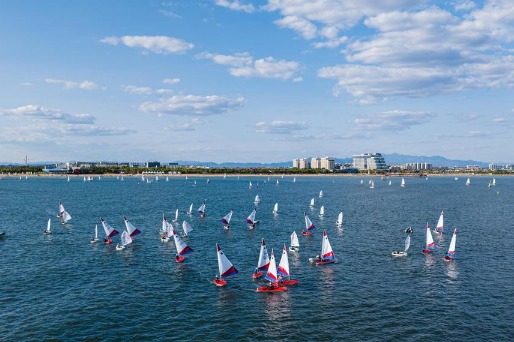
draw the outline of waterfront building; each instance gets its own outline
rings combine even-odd
[[[311,168],[314,169],[321,169],[321,158],[317,157],[313,157],[312,159],[311,157]]]
[[[386,163],[381,153],[364,153],[366,154],[354,155],[353,158],[353,166],[360,170],[377,170],[384,171],[389,170]]]
[[[335,169],[335,159],[327,156],[328,157],[321,158],[321,168],[324,169],[332,171]]]
[[[306,158],[301,158],[299,162],[299,168],[302,169],[307,169],[311,168],[311,166],[310,161]]]

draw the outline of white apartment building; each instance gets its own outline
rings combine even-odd
[[[386,164],[384,159],[381,153],[364,153],[366,154],[354,155],[353,158],[353,166],[360,170],[379,170],[384,171],[388,170],[387,164]]]

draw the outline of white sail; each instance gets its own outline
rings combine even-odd
[[[497,185],[496,184],[495,178],[493,178],[492,181],[491,185],[492,183],[492,187],[493,186]]]
[[[255,198],[254,203],[256,203],[256,204],[260,203],[260,199],[259,195],[256,195]]]
[[[305,224],[307,232],[308,231],[314,229],[315,227],[314,225],[308,216],[307,213],[304,213]]]
[[[319,215],[321,217],[323,217],[325,212],[324,207],[324,206],[323,204],[320,208]]]
[[[224,216],[221,220],[224,224],[228,226],[230,222],[233,212],[233,210],[232,210]]]
[[[178,256],[179,255],[183,255],[193,251],[192,250],[174,231],[172,231],[172,233],[174,240]]]
[[[288,258],[286,246],[284,244],[283,249],[283,250],[280,262],[277,270],[278,274],[283,275],[281,276],[289,277],[290,275]]]
[[[293,181],[294,184],[296,182],[296,178],[294,176]]]
[[[319,194],[319,198],[322,198],[323,196],[323,190],[320,190]]]
[[[163,215],[162,225],[160,233],[162,234],[166,233],[166,229],[167,225],[166,226],[167,221],[166,217]]]
[[[178,219],[178,217],[179,211],[180,210],[176,209],[175,214],[175,218],[173,220],[175,223]]]
[[[273,214],[277,214],[278,212],[278,203],[275,203],[273,210]]]
[[[95,232],[94,239],[97,240],[98,240],[98,227],[96,223],[95,226]]]
[[[431,233],[429,224],[427,222],[426,235],[426,248],[429,249],[433,249],[435,248],[435,244]]]
[[[250,224],[255,224],[256,222],[256,209],[254,209],[251,213],[246,219],[245,221]]]
[[[410,246],[410,243],[411,239],[410,235],[407,235],[405,242],[405,247],[404,251],[407,252]]]
[[[392,181],[390,180],[389,179],[388,185],[392,185]]]
[[[217,252],[218,265],[219,271],[219,275],[221,278],[226,277],[237,274],[238,272],[236,268],[234,266],[228,259],[222,251],[218,244],[216,244]]]
[[[438,232],[443,232],[444,228],[444,211],[442,211],[439,218],[437,223],[436,230]]]
[[[188,212],[187,210],[187,215],[192,215],[193,205],[193,203],[191,203]]]
[[[165,227],[166,234],[169,238],[170,237],[174,234],[174,229],[172,224],[170,224],[167,220],[166,223],[166,229]]]
[[[277,274],[277,270],[276,263],[274,255],[273,250],[272,251],[268,269],[265,277],[268,281],[273,282],[277,282],[278,278]]]
[[[269,265],[269,261],[270,262],[267,250],[264,239],[262,239],[262,243],[261,244],[259,258],[257,266],[257,269],[262,270],[267,269]]]
[[[198,211],[201,215],[202,217],[205,213],[205,207],[206,205],[205,200],[202,205],[198,208]]]
[[[103,227],[106,237],[107,238],[109,238],[118,235],[118,231],[113,228],[102,218],[101,219],[102,227]]]
[[[338,215],[338,217],[336,221],[336,225],[339,227],[342,226],[343,222],[343,212],[340,212]]]
[[[321,254],[321,259],[324,260],[330,260],[335,259],[335,256],[328,238],[326,231],[324,229],[323,236]]]
[[[315,203],[315,201],[313,197],[310,202],[310,206],[313,207],[314,207]]]
[[[51,219],[49,218],[47,223],[47,227],[45,231],[43,232],[46,234],[50,234],[51,232]]]
[[[126,229],[126,230],[129,234],[131,237],[137,235],[141,233],[142,232],[126,219],[126,217],[123,217]]]
[[[453,259],[455,255],[456,241],[457,229],[454,229],[454,231],[450,244],[448,251],[448,252],[447,256]]]
[[[251,191],[252,187],[252,183],[253,182],[249,181],[249,188]]]
[[[405,180],[406,179],[402,178],[401,183],[401,187],[405,187]]]
[[[63,224],[68,222],[72,218],[70,214],[66,211],[61,201],[59,201],[59,212],[57,215],[58,219],[59,217],[61,221]]]
[[[470,178],[468,177],[466,182],[466,186],[469,186],[470,184]]]
[[[183,232],[184,232],[184,236],[187,236],[193,229],[191,225],[187,222],[184,220],[182,224]]]
[[[294,230],[290,237],[291,241],[291,247],[295,247],[299,248],[300,244],[299,246],[299,240],[297,235],[295,231]]]
[[[133,240],[132,239],[127,231],[123,231],[121,235],[121,237],[120,241],[122,246],[125,246],[131,243],[132,243]]]

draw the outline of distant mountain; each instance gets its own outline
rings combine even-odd
[[[265,163],[254,163],[232,162],[226,162],[218,163],[212,162],[190,161],[185,161],[182,160],[178,161],[173,161],[181,165],[190,165],[207,167],[214,168],[277,168],[292,167],[292,161],[283,162]]]
[[[419,156],[403,155],[395,153],[393,154],[383,154],[384,159],[388,165],[394,164],[417,163],[429,163],[436,167],[445,166],[452,167],[456,166],[461,167],[468,165],[477,165],[481,167],[487,167],[489,163],[480,161],[470,160],[453,160],[440,156]]]

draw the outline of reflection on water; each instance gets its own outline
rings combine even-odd
[[[290,318],[291,314],[290,292],[291,288],[287,288],[289,290],[275,293],[260,293],[267,298],[265,298],[266,304],[265,309],[265,313],[269,320],[274,321],[278,321]]]
[[[448,262],[448,264],[446,270],[446,274],[449,278],[453,280],[457,280],[459,272],[458,271],[455,262]]]

